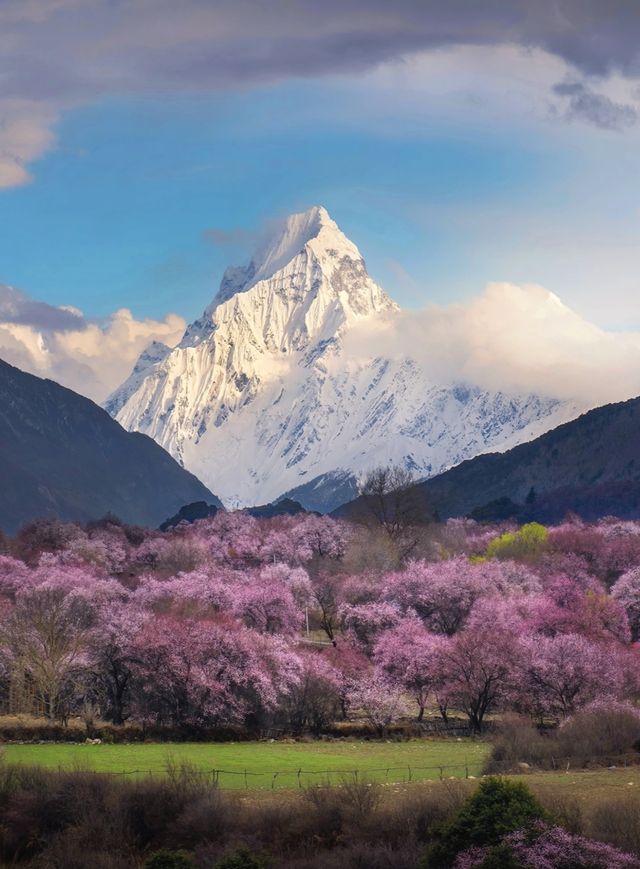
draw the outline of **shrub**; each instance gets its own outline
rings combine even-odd
[[[474,848],[460,855],[455,864],[455,869],[580,869],[637,869],[640,864],[636,857],[613,848],[609,845],[573,835],[559,827],[536,824],[533,828],[517,831],[506,836],[502,842],[488,849]]]
[[[187,852],[183,851],[176,851],[167,849],[164,849],[153,852],[144,863],[144,869],[194,869],[195,864]]]
[[[610,701],[597,701],[571,717],[557,730],[558,753],[584,765],[595,758],[603,762],[615,762],[621,756],[635,750],[640,740],[640,710],[627,704]]]
[[[557,748],[552,738],[542,735],[532,724],[528,718],[515,715],[510,715],[504,717],[497,727],[497,731],[493,743],[492,752],[484,771],[491,773],[507,772],[516,768],[518,764],[525,762],[531,765],[548,766]]]
[[[497,845],[506,834],[531,826],[535,821],[545,819],[546,813],[538,801],[524,784],[491,777],[482,781],[478,789],[463,805],[459,812],[441,828],[434,844],[427,853],[421,865],[425,869],[442,869],[453,866],[457,855],[465,849]]]
[[[248,849],[241,849],[224,857],[221,861],[217,863],[215,869],[269,869],[270,863],[264,856],[253,854]]]
[[[415,869],[417,858],[416,850],[412,847],[405,847],[398,849],[378,845],[374,846],[363,843],[358,843],[353,845],[347,845],[329,852],[324,852],[310,857],[293,859],[282,864],[283,869]]]
[[[506,717],[499,727],[491,755],[485,768],[488,773],[506,772],[515,769],[518,763],[523,762],[546,769],[569,765],[575,767],[616,764],[621,758],[637,751],[640,744],[640,710],[627,704],[608,700],[592,703],[569,718],[557,729],[546,734],[540,733],[527,719],[514,716]]]
[[[224,842],[232,829],[235,812],[232,804],[218,788],[211,788],[208,792],[194,795],[186,801],[184,807],[167,829],[165,841],[173,847],[191,849],[204,842],[210,843]]]

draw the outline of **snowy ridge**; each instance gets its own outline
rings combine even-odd
[[[376,357],[373,347],[370,359],[348,358],[341,339],[353,325],[363,326],[369,318],[392,317],[399,309],[369,276],[361,253],[320,206],[306,212],[290,216],[277,236],[255,255],[247,267],[227,269],[216,297],[200,318],[190,325],[178,347],[151,346],[140,358],[128,380],[109,399],[105,406],[128,430],[140,430],[155,439],[231,506],[265,503],[322,475],[357,474],[376,464],[401,461],[421,477],[430,476],[478,453],[515,446],[575,416],[581,408],[533,395],[516,397],[484,391],[468,385],[431,383],[414,359],[393,360]]]

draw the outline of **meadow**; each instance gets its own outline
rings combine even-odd
[[[4,745],[1,757],[7,763],[66,770],[81,769],[132,777],[163,776],[173,768],[186,765],[212,777],[225,789],[268,789],[295,788],[318,784],[339,784],[344,778],[397,783],[455,777],[479,776],[490,750],[488,743],[470,740],[416,740],[401,742],[354,741],[293,743],[283,742],[110,744],[72,744]]]

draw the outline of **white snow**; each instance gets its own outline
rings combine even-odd
[[[481,452],[504,449],[532,438],[578,414],[582,408],[533,395],[515,397],[484,391],[471,385],[432,383],[411,356],[399,361],[376,357],[373,347],[370,358],[349,358],[343,347],[344,334],[352,327],[394,316],[398,308],[368,275],[361,254],[320,206],[290,217],[272,242],[259,251],[247,267],[226,270],[216,299],[188,329],[177,348],[152,347],[142,356],[129,379],[109,398],[105,406],[129,430],[140,430],[156,439],[230,506],[264,503],[315,477],[341,469],[358,474],[382,462],[403,462],[419,476],[429,476]]]

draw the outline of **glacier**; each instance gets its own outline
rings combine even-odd
[[[431,476],[482,452],[506,450],[575,417],[582,409],[579,405],[533,394],[513,395],[479,388],[472,383],[432,383],[408,347],[406,358],[385,358],[374,351],[352,354],[345,345],[349,331],[357,327],[360,333],[396,316],[400,309],[370,277],[359,249],[343,233],[324,208],[317,206],[289,217],[276,235],[258,250],[247,266],[226,269],[218,293],[199,319],[190,324],[175,349],[155,342],[141,355],[130,376],[103,405],[127,429],[149,434],[232,508],[273,501],[287,492],[295,492],[309,508],[333,509],[364,471],[379,464],[400,463],[412,470],[417,479]]]

